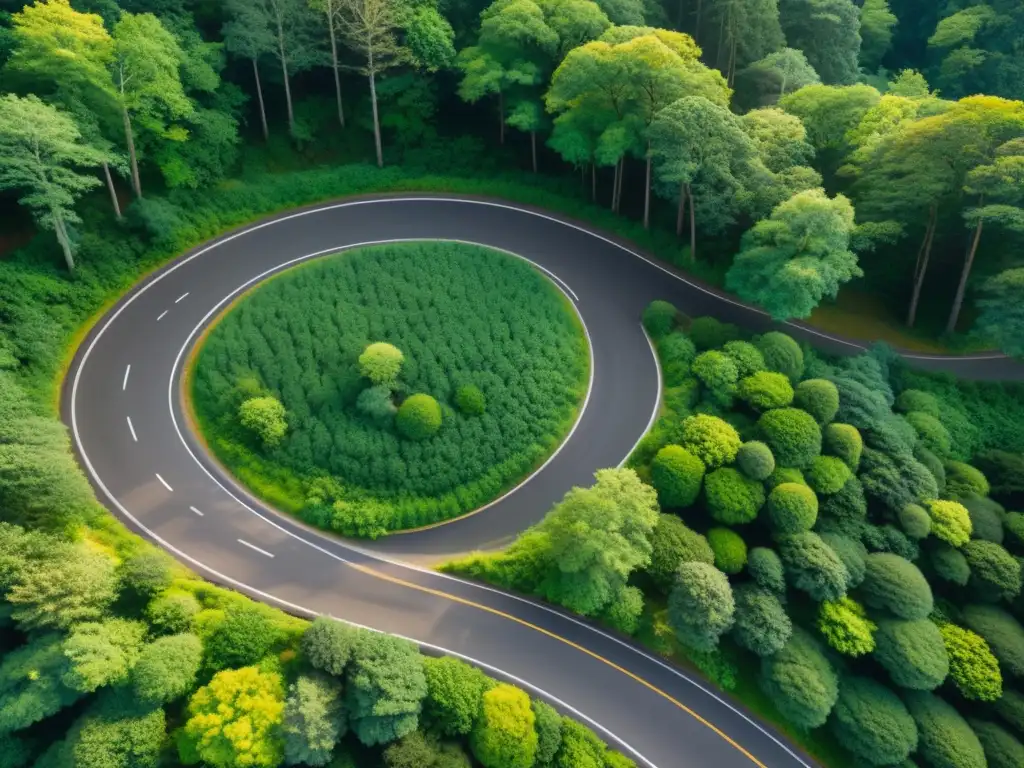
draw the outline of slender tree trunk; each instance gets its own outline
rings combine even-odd
[[[596,163],[591,162],[591,187],[592,201],[596,203]]]
[[[690,185],[687,183],[686,188],[687,197],[689,201],[690,221],[690,258],[691,262],[696,260],[696,236],[695,213],[695,200]]]
[[[643,225],[645,229],[650,229],[650,212],[651,192],[652,158],[650,150],[650,142],[648,142],[648,147],[646,163],[645,188],[644,214],[643,219]]]
[[[122,214],[113,179],[108,163],[104,161],[102,166],[107,187],[110,194],[112,204],[116,217],[119,222],[122,218]]]
[[[269,131],[264,98],[258,67],[258,60],[254,57],[252,61],[258,99],[263,136],[265,141],[269,141]]]
[[[620,173],[620,164],[616,163],[614,170],[613,183],[613,188],[611,200],[611,211],[616,213],[616,206],[618,190],[618,186]]]
[[[132,182],[133,188],[137,197],[141,199],[143,197],[142,193],[138,162],[131,121],[127,108],[122,108],[123,121],[131,166]]]
[[[537,149],[536,140],[536,131],[530,131],[531,141],[532,169],[535,175],[538,171]]]
[[[683,228],[686,202],[687,199],[686,186],[685,182],[681,182],[679,193],[679,202],[677,210],[676,231],[677,237],[681,237]]]
[[[737,41],[735,34],[731,34],[732,40],[731,41],[727,83],[730,88],[734,85],[736,71]]]
[[[504,96],[503,92],[499,92],[499,143],[504,146],[505,140],[505,128],[504,115],[505,111],[504,102]]]
[[[379,168],[383,168],[382,142],[379,121],[378,107],[375,83],[375,74],[372,68],[372,53],[370,59],[371,67],[369,75],[369,79],[371,95],[371,102],[377,163]]]
[[[615,205],[614,212],[619,214],[621,206],[622,192],[625,169],[625,157],[623,156],[619,162],[619,171],[615,199]]]
[[[278,22],[279,38],[279,48],[286,99],[286,106],[290,135],[294,136],[295,130],[294,112],[290,84],[290,79],[284,41],[283,31],[280,18]]]
[[[684,14],[685,0],[678,0],[677,13],[677,19],[676,21],[678,31],[683,31],[683,20]]]
[[[946,327],[946,332],[951,334],[955,331],[962,305],[968,280],[979,245],[983,229],[984,219],[979,217],[978,223],[966,258],[949,318]]]
[[[779,98],[781,99],[785,94],[786,87],[787,83],[787,77],[786,73],[782,73],[782,80],[780,94]]]
[[[333,8],[332,0],[328,0],[327,7],[328,24],[330,39],[332,61],[338,116],[341,128],[345,128],[345,117],[341,91],[341,82]]]
[[[699,45],[699,41],[701,29],[702,15],[702,0],[697,0],[697,4],[696,17],[693,37],[695,42]]]
[[[74,258],[70,242],[63,220],[57,211],[50,209],[54,224],[54,230],[57,238],[62,248],[68,269],[73,272],[75,268]]]
[[[913,290],[908,311],[906,323],[908,327],[913,327],[916,321],[916,316],[920,297],[929,264],[932,245],[937,222],[937,208],[933,205],[930,209],[928,222],[924,238],[919,249],[918,257],[915,266]]]
[[[724,38],[726,18],[723,14],[716,53],[716,68],[721,71],[722,67],[722,55],[725,37]]]

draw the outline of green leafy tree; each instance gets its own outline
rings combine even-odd
[[[792,632],[792,623],[784,608],[775,594],[754,585],[746,584],[737,587],[734,591],[736,608],[735,623],[731,631],[732,636],[739,645],[762,657],[772,655],[781,649],[787,642]]]
[[[166,737],[166,719],[162,708],[139,707],[132,697],[117,688],[103,693],[71,727],[59,753],[63,764],[84,768],[151,768],[159,764]]]
[[[967,543],[972,531],[972,525],[969,513],[965,507],[958,502],[945,500],[934,500],[926,503],[931,520],[931,532],[937,538],[955,547],[960,547]]]
[[[0,733],[8,733],[22,729],[53,715],[81,698],[83,692],[67,687],[63,682],[63,674],[66,669],[67,660],[62,651],[62,637],[58,634],[43,634],[35,637],[27,644],[6,653],[0,663],[0,698],[5,704],[0,710]]]
[[[329,763],[338,740],[345,734],[346,724],[340,684],[334,679],[321,675],[302,675],[289,687],[282,718],[285,762],[290,765],[324,766]]]
[[[749,169],[751,174],[746,187],[751,198],[748,204],[751,216],[756,219],[768,217],[773,209],[799,192],[820,187],[822,183],[822,176],[809,166],[815,155],[815,148],[809,143],[807,132],[800,118],[776,108],[752,109],[742,117],[744,128],[753,141],[759,162],[755,162]]]
[[[765,502],[765,494],[763,484],[759,481],[750,479],[733,467],[723,467],[714,471],[707,476],[705,483],[705,499],[708,510],[716,521],[728,525],[737,525],[752,522]]]
[[[998,663],[984,639],[975,633],[951,623],[940,623],[939,627],[950,663],[950,676],[960,693],[967,699],[981,701],[996,701],[1002,694],[1002,678]]]
[[[752,440],[744,442],[737,454],[736,461],[738,467],[748,478],[759,481],[767,480],[776,467],[774,457],[769,447],[760,441]]]
[[[326,23],[330,48],[331,66],[334,79],[336,106],[340,127],[344,128],[346,124],[341,85],[341,71],[342,67],[340,62],[338,41],[339,33],[337,17],[335,10],[338,0],[309,0],[310,7],[324,15],[322,21]]]
[[[752,87],[756,88],[761,102],[773,102],[782,97],[789,91],[798,90],[803,87],[821,83],[818,74],[808,61],[803,51],[791,48],[781,48],[754,62],[741,73],[743,79],[750,80]]]
[[[483,694],[480,714],[470,738],[473,754],[485,768],[530,768],[534,763],[539,742],[534,725],[535,717],[528,694],[508,684],[498,684]]]
[[[963,622],[972,630],[984,638],[993,653],[999,661],[1001,669],[1013,676],[1024,676],[1024,629],[1012,615],[997,607],[985,605],[967,605],[962,611]]]
[[[846,84],[856,82],[859,74],[858,56],[861,45],[860,22],[860,9],[850,0],[781,0],[779,5],[782,28],[789,46],[803,51],[825,83]]]
[[[424,721],[433,729],[446,737],[464,736],[469,734],[480,710],[481,697],[489,685],[488,679],[480,670],[458,659],[444,656],[439,658],[424,658],[424,669],[427,685],[427,694],[424,704]]]
[[[360,372],[375,385],[392,388],[396,385],[404,359],[404,355],[396,346],[383,342],[377,342],[369,345],[360,355],[358,360]]]
[[[835,552],[816,534],[811,531],[779,538],[779,553],[785,569],[787,581],[795,588],[804,591],[817,601],[837,600],[845,595],[850,577],[845,565]]]
[[[750,550],[748,557],[747,572],[757,585],[775,594],[785,594],[785,579],[783,566],[781,560],[773,550],[763,547],[756,547]]]
[[[370,746],[390,742],[416,730],[427,689],[422,657],[410,642],[386,635],[366,634],[361,637],[346,670],[345,700],[351,729],[363,744]]]
[[[773,532],[777,535],[784,536],[808,531],[813,527],[818,515],[818,500],[813,490],[807,486],[799,483],[785,482],[774,487],[768,497],[768,513]]]
[[[315,619],[303,635],[301,645],[304,654],[313,667],[336,677],[343,676],[360,636],[357,630],[341,622],[321,616]]]
[[[709,470],[733,462],[741,445],[739,434],[732,425],[720,418],[706,414],[699,414],[685,418],[682,425],[682,446],[703,462]]]
[[[793,398],[794,390],[787,376],[774,371],[759,371],[741,380],[738,385],[737,390],[738,397],[758,411],[765,411],[790,405]]]
[[[396,425],[399,431],[406,437],[412,440],[424,440],[436,434],[442,425],[442,411],[438,402],[428,394],[414,394],[405,400],[399,408],[396,414]]]
[[[974,330],[983,337],[994,341],[1002,351],[1015,357],[1024,357],[1024,310],[1018,298],[1024,294],[1024,268],[1007,269],[984,282],[979,292],[980,297],[976,303],[979,313]]]
[[[1024,764],[1024,744],[999,725],[991,722],[971,719],[969,724],[982,746],[989,768],[1010,768]]]
[[[860,657],[873,651],[875,647],[874,632],[878,626],[868,618],[864,609],[859,603],[848,597],[844,597],[837,601],[825,601],[819,605],[817,628],[830,647],[842,654],[853,657]]]
[[[239,424],[255,433],[266,447],[272,447],[280,443],[287,431],[288,427],[285,409],[279,400],[271,396],[246,399],[240,406],[238,412]]]
[[[160,705],[176,700],[191,691],[195,685],[202,658],[202,644],[197,636],[190,634],[179,634],[159,638],[143,647],[131,672],[131,679],[135,695],[141,701],[154,705]]]
[[[267,55],[275,54],[276,38],[271,28],[266,3],[243,0],[228,0],[225,5],[229,18],[222,29],[225,50],[234,55],[249,60],[252,66],[263,137],[265,141],[269,140],[269,130],[265,100],[259,64],[261,58]]]
[[[936,625],[927,619],[907,620],[884,619],[879,621],[877,632],[875,636],[876,646],[873,656],[888,672],[894,683],[903,688],[925,691],[937,688],[946,678],[949,672],[949,660],[941,633]]]
[[[675,445],[669,445],[660,449],[651,463],[651,480],[658,494],[659,500],[663,506],[670,508],[691,506],[696,500],[700,492],[705,470],[703,462],[683,447]]]
[[[679,566],[675,583],[669,597],[668,609],[669,621],[681,643],[698,650],[713,650],[717,645],[720,636],[731,628],[735,619],[735,602],[728,580],[724,574],[712,566],[701,562],[687,562]]]
[[[847,676],[841,680],[838,698],[829,725],[838,742],[865,765],[899,765],[917,748],[918,734],[916,723],[898,696],[889,689],[870,678]]]
[[[280,635],[273,614],[264,606],[252,602],[229,608],[223,621],[219,622],[204,640],[204,650],[207,667],[213,670],[255,664],[267,655]]]
[[[68,687],[87,693],[91,693],[104,686],[127,683],[130,671],[140,656],[146,630],[145,625],[139,622],[116,618],[100,623],[83,623],[75,626],[63,646],[63,652],[69,662],[69,667],[64,676],[64,682]]]
[[[674,583],[679,565],[685,562],[701,562],[710,565],[714,563],[714,554],[704,536],[690,529],[675,515],[661,514],[650,538],[652,547],[651,561],[646,570],[648,574],[662,592],[667,594]]]
[[[987,599],[1000,598],[1011,601],[1021,592],[1021,563],[1000,545],[991,541],[973,540],[966,543],[962,549],[971,570],[971,585],[977,594],[983,595]]]
[[[538,742],[535,765],[542,768],[553,764],[562,743],[562,718],[554,708],[539,699],[533,699],[531,704],[535,717],[534,725],[538,736]]]
[[[873,71],[880,65],[883,58],[889,50],[892,44],[894,28],[898,22],[898,18],[890,9],[888,0],[865,0],[860,13],[860,32],[862,40],[860,51],[860,63],[866,71]]]
[[[770,219],[756,224],[744,237],[741,249],[727,275],[727,286],[745,300],[759,304],[776,320],[808,317],[824,297],[835,298],[842,284],[863,274],[857,263],[857,256],[850,249],[850,237],[853,231],[853,208],[843,195],[830,200],[823,190],[809,190],[798,194],[775,209]]]
[[[932,590],[924,576],[914,564],[895,554],[884,552],[875,552],[867,556],[865,579],[860,589],[865,603],[870,607],[885,610],[894,615],[908,620],[923,619],[931,613],[933,606]]]
[[[837,700],[839,692],[838,676],[815,639],[802,630],[795,628],[789,640],[777,654],[762,659],[759,681],[760,686],[786,720],[803,730],[819,727],[824,724]]]
[[[955,708],[938,696],[924,691],[904,691],[903,699],[918,728],[919,738],[916,756],[935,768],[985,768],[987,764],[982,746],[977,736]]]

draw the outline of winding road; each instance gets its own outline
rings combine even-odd
[[[773,731],[700,682],[618,638],[550,607],[426,570],[417,564],[454,553],[500,545],[540,518],[571,486],[590,484],[594,470],[620,464],[653,420],[661,390],[656,362],[638,319],[651,299],[668,299],[691,315],[712,314],[747,327],[766,328],[771,324],[761,313],[688,281],[680,274],[604,236],[539,211],[492,201],[421,196],[351,200],[292,212],[227,235],[184,256],[143,281],[99,322],[79,351],[64,389],[63,412],[80,458],[100,495],[121,519],[208,578],[300,615],[325,614],[412,639],[426,648],[463,657],[546,698],[599,731],[612,744],[650,768],[812,766],[813,762]],[[189,430],[179,394],[183,362],[203,328],[240,292],[276,271],[303,260],[363,244],[407,239],[459,240],[507,250],[541,266],[571,297],[591,337],[594,377],[587,403],[570,439],[536,475],[482,512],[443,526],[357,546],[321,534],[265,507],[226,477]],[[916,364],[980,378],[1020,378],[1020,365],[995,354],[968,358],[914,357]],[[796,326],[787,330],[834,351],[856,351],[856,345]]]

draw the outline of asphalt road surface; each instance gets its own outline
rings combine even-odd
[[[537,520],[573,485],[589,485],[595,470],[621,463],[652,421],[660,389],[656,362],[638,319],[651,299],[667,299],[692,316],[709,313],[754,329],[769,327],[765,315],[699,286],[606,237],[540,212],[489,201],[418,196],[356,200],[296,211],[232,233],[186,255],[142,282],[100,321],[78,353],[65,388],[63,407],[79,456],[104,501],[123,520],[208,578],[300,615],[325,614],[411,639],[436,651],[459,655],[546,698],[591,726],[642,765],[662,767],[812,766],[813,762],[775,732],[703,684],[612,635],[548,607],[426,570],[414,564],[466,550],[500,545]],[[389,537],[371,546],[354,545],[320,534],[268,509],[237,486],[201,448],[184,419],[180,391],[182,365],[200,332],[235,295],[272,273],[303,260],[364,244],[405,239],[455,239],[504,249],[534,262],[562,287],[579,311],[591,340],[594,376],[587,403],[569,441],[532,479],[480,513],[435,529]],[[971,358],[917,358],[917,364],[981,378],[1020,377],[1019,365],[998,355],[982,355]],[[795,326],[786,330],[835,351],[856,351],[856,345]]]

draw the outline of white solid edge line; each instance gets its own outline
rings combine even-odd
[[[179,303],[186,298],[189,294],[189,292],[186,292],[174,301],[175,305]]]
[[[126,416],[127,422],[133,441],[138,442],[138,439],[130,416]]]
[[[157,323],[161,320],[168,314],[169,310],[164,310],[157,318]]]
[[[271,553],[243,539],[239,538],[236,540],[241,544],[269,558],[274,558],[274,554]]]
[[[286,601],[256,590],[221,574],[182,552],[147,528],[116,499],[100,478],[84,449],[77,423],[77,391],[85,365],[98,341],[123,311],[148,289],[179,268],[219,246],[261,229],[295,218],[351,206],[408,202],[441,202],[482,205],[510,210],[554,222],[605,242],[626,252],[700,291],[736,305],[759,312],[708,290],[681,277],[630,249],[597,233],[558,218],[508,204],[438,196],[434,197],[402,197],[342,202],[318,207],[269,220],[229,235],[176,262],[166,270],[158,274],[112,313],[93,338],[78,363],[72,385],[71,400],[72,433],[83,461],[97,485],[122,514],[166,549],[221,579],[280,604],[289,605]],[[663,668],[672,674],[698,688],[737,714],[779,746],[806,768],[813,768],[777,737],[748,715],[681,671],[622,640],[542,604],[478,584],[392,560],[340,542],[331,542],[336,545],[385,562],[494,593],[532,605],[599,634]],[[228,490],[200,462],[200,467],[223,490],[248,511],[301,542],[338,560],[347,563],[345,559],[287,530],[249,507]]]
[[[192,512],[201,517],[205,514],[202,512],[194,506],[190,506],[189,508]]]
[[[655,364],[657,376],[657,391],[653,410],[647,425],[642,433],[628,453],[622,459],[617,466],[620,468],[625,464],[644,438],[650,432],[658,418],[660,412],[663,393],[662,372],[660,361],[654,343],[641,322],[640,324],[642,332],[651,352],[653,360]]]
[[[173,492],[172,488],[162,477],[159,473],[155,473],[156,477],[159,481],[169,492]]]
[[[131,366],[129,363],[126,368],[122,384],[122,391],[125,391],[127,386],[129,376],[131,368]]]

